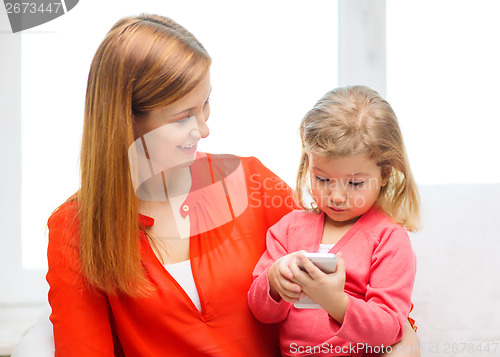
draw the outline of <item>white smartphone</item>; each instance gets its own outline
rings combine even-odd
[[[311,262],[324,272],[327,273],[332,273],[336,271],[337,260],[335,254],[329,253],[304,253],[304,255],[311,260]],[[294,303],[294,308],[307,309],[322,309],[322,307],[316,303],[311,299],[307,296],[301,298],[298,302]],[[303,270],[305,270],[300,260],[298,260],[298,266]]]
[[[310,259],[312,263],[325,273],[332,273],[336,271],[337,260],[335,254],[331,253],[304,253],[304,256]],[[303,270],[305,270],[300,260],[298,260],[298,266]]]

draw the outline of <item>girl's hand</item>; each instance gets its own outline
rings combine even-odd
[[[305,294],[321,306],[341,325],[348,305],[348,297],[344,290],[346,276],[345,273],[345,265],[342,253],[336,253],[337,259],[337,270],[333,273],[327,274],[323,272],[317,267],[307,258],[302,254],[298,255],[298,259],[300,259],[306,271],[302,271],[297,265],[292,265],[291,270],[294,277],[292,281],[300,285]]]
[[[303,251],[299,251],[284,256],[275,261],[271,266],[268,273],[268,277],[270,286],[270,295],[275,301],[279,301],[282,299],[287,302],[292,303],[297,302],[303,296],[302,289],[300,285],[292,281],[294,279],[294,275],[292,272],[292,268],[297,266],[297,256],[302,255]]]

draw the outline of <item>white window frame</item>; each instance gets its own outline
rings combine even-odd
[[[0,271],[0,305],[19,305],[26,304],[30,305],[43,303],[46,299],[48,288],[45,278],[46,271],[39,269],[26,269],[22,267],[21,250],[21,164],[22,157],[21,142],[21,35],[0,33],[0,79],[0,132],[2,136],[0,143],[0,159],[2,176],[0,183]],[[2,13],[0,18],[2,31],[9,26],[5,23],[7,15]]]
[[[339,0],[339,86],[363,84],[370,87],[378,92],[382,97],[386,98],[386,83],[387,79],[386,58],[386,0]]]

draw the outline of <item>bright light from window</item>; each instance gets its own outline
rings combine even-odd
[[[401,122],[413,170],[419,184],[470,183],[500,183],[500,166],[498,162],[498,133],[500,129],[500,117],[497,103],[500,96],[500,71],[498,65],[500,61],[500,49],[498,45],[500,2],[493,0],[466,1],[462,0],[420,1],[398,0],[387,0],[387,44],[388,100],[393,106]]]
[[[84,0],[67,14],[51,22],[24,33],[22,39],[22,217],[23,265],[28,268],[46,267],[46,247],[45,224],[51,212],[79,188],[78,163],[86,81],[93,54],[112,24],[121,17],[146,12],[169,16],[193,32],[209,51],[213,59],[210,135],[199,147],[203,151],[256,156],[271,169],[292,185],[299,157],[298,125],[303,115],[326,91],[337,86],[337,54],[338,40],[337,1],[325,0],[311,2],[297,1],[257,1],[245,2],[223,1],[134,1],[109,2],[93,0]]]

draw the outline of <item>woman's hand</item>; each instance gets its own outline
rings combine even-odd
[[[268,277],[270,286],[270,295],[275,301],[279,301],[282,299],[287,302],[292,303],[297,302],[303,295],[301,286],[293,281],[294,277],[292,271],[293,267],[298,269],[297,262],[297,257],[306,251],[299,251],[284,256],[275,261],[271,266],[268,273]]]
[[[307,258],[303,254],[299,254],[295,259],[300,259],[305,270],[303,271],[295,264],[290,266],[293,277],[292,281],[296,283],[301,287],[301,291],[322,307],[341,325],[347,308],[348,302],[348,297],[344,290],[346,276],[345,271],[345,265],[342,254],[340,251],[337,255],[337,270],[333,273],[327,274],[323,272],[317,267]]]

